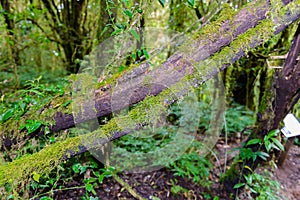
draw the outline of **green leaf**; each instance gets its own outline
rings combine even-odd
[[[33,172],[33,180],[39,183],[39,182],[41,175],[35,172]]]
[[[265,147],[267,151],[268,153],[272,147],[272,143],[268,140],[266,141],[265,142]]]
[[[64,103],[61,105],[64,107],[68,106],[72,101],[73,100],[69,100]]]
[[[276,137],[279,132],[279,130],[277,129],[273,129],[275,130],[271,130],[268,134],[267,136],[269,137],[267,138]]]
[[[80,171],[81,164],[79,163],[74,164],[72,165],[72,169],[75,173],[79,173]]]
[[[258,152],[257,153],[257,154],[261,159],[266,160],[267,157],[269,157],[269,154],[265,152],[260,151]]]
[[[46,135],[50,133],[50,130],[48,126],[45,126],[44,131],[45,136]]]
[[[122,65],[119,67],[118,73],[119,72],[123,72],[124,71],[126,67]]]
[[[101,185],[102,184],[104,179],[104,175],[102,173],[100,176],[99,174],[98,181]]]
[[[255,139],[251,139],[251,140],[247,142],[247,146],[261,143],[263,141],[261,139],[257,138]]]
[[[166,6],[165,5],[165,0],[158,0],[162,7]]]
[[[140,35],[133,29],[128,30],[130,31],[130,32],[134,37],[137,41],[140,41]]]
[[[54,200],[50,197],[44,196],[45,197],[41,197],[40,200]]]
[[[147,50],[145,49],[143,49],[143,54],[145,55],[146,59],[149,59],[149,55]]]
[[[139,50],[137,50],[138,57],[141,57],[142,56],[142,52],[139,48]]]
[[[42,93],[35,89],[32,89],[28,91],[32,93],[33,93],[39,96],[43,96],[42,97],[44,96]]]
[[[188,5],[192,7],[193,8],[195,8],[195,0],[188,0]]]
[[[28,134],[30,134],[37,130],[42,124],[42,122],[38,120],[27,120],[25,126],[28,132]]]
[[[123,11],[125,15],[126,15],[131,19],[133,16],[133,14],[130,10],[126,9]]]
[[[3,122],[4,122],[13,116],[13,115],[15,111],[14,109],[8,109],[7,111],[0,116],[0,120]]]
[[[237,189],[243,186],[245,186],[245,183],[239,183],[234,185],[234,189]]]
[[[135,62],[136,58],[136,54],[137,53],[133,52],[131,54],[132,61],[133,59]]]
[[[271,139],[278,148],[282,151],[284,151],[284,147],[280,142],[280,141],[275,138],[271,138]]]
[[[122,29],[119,29],[115,30],[112,34],[111,32],[111,36],[117,35],[122,32],[124,31]]]
[[[86,186],[85,187],[88,192],[92,192],[92,194],[96,195],[96,191],[94,190],[94,186],[92,184],[88,183],[84,185]]]
[[[84,185],[86,186],[85,187],[88,192],[92,192],[90,191],[94,190],[94,188],[92,184],[88,183]]]

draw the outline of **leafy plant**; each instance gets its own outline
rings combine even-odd
[[[182,157],[178,160],[173,163],[169,166],[174,173],[175,177],[176,176],[186,177],[191,179],[196,183],[208,188],[210,186],[211,182],[209,179],[210,170],[213,166],[211,162],[205,158],[200,156],[194,151],[193,152],[186,154],[182,155]]]
[[[256,144],[263,145],[267,151],[268,152],[270,152],[271,149],[274,149],[284,151],[284,147],[281,143],[277,138],[279,131],[280,130],[277,129],[270,131],[264,138],[263,140],[259,138],[252,139],[248,141],[246,146],[254,145]]]
[[[183,186],[177,185],[176,184],[174,180],[171,180],[172,185],[171,190],[172,194],[176,195],[175,196],[181,193],[188,192],[188,190],[187,189],[182,187]]]
[[[53,97],[58,95],[60,96],[64,94],[64,87],[66,82],[62,80],[62,83],[54,85],[42,84],[40,82],[42,78],[41,76],[36,79],[27,81],[24,89],[21,89],[15,92],[2,97],[2,101],[0,105],[0,123],[3,123],[12,118],[17,120],[27,112],[30,108],[34,107],[38,107],[38,106],[47,102]],[[37,129],[40,122],[34,121],[28,121],[27,126],[25,124],[23,128],[28,128],[28,131],[32,130],[33,131]]]
[[[248,174],[243,176],[247,182],[243,183],[239,183],[234,186],[235,189],[241,188],[241,187],[245,186],[246,192],[249,198],[254,198],[258,200],[281,200],[282,198],[279,194],[280,188],[280,184],[276,181],[271,179],[267,171],[265,175],[266,176],[261,175],[257,173]]]
[[[253,125],[255,121],[255,119],[253,116],[253,112],[249,110],[248,110],[243,106],[235,103],[231,105],[226,112],[226,119],[227,131],[230,133],[234,133],[239,132],[245,128],[245,127]]]
[[[250,148],[249,148],[241,147],[243,148],[238,148],[240,151],[240,158],[243,160],[247,160],[252,159],[254,161],[259,157],[264,160],[267,160],[267,156],[268,158],[269,156],[270,155],[265,152],[261,151],[254,151]]]

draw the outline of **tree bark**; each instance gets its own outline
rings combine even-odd
[[[124,102],[124,104],[116,108],[118,110],[122,109],[141,101],[149,95],[157,95],[165,88],[177,82],[186,75],[193,73],[194,70],[192,64],[185,62],[185,58],[182,54],[178,53],[172,56],[155,71],[146,72],[149,67],[148,64],[142,64],[138,67],[127,73],[117,80],[118,84],[117,85],[123,84],[129,81],[133,78],[140,77],[136,80],[142,83],[145,78],[150,77],[158,82],[164,83],[164,85],[154,87],[141,84],[135,89],[137,94],[137,95],[132,98],[130,102]],[[232,42],[236,38],[241,34],[245,33],[249,29],[256,26],[261,20],[265,19],[265,14],[270,8],[268,4],[264,4],[256,7],[254,2],[252,5],[242,10],[235,16],[231,22],[227,21],[222,24],[218,33],[211,38],[201,40],[194,45],[195,49],[194,50],[192,59],[198,62],[204,60]],[[112,113],[111,96],[114,85],[106,85],[97,90],[95,96],[95,107],[97,111],[96,117],[102,117]],[[54,116],[56,124],[50,128],[53,131],[57,131],[72,127],[75,125],[73,116],[70,114],[58,113]],[[294,16],[285,16],[290,18],[289,24],[279,24],[277,28],[274,32],[276,34],[280,32],[290,24],[300,17],[299,13]],[[78,123],[92,119],[93,116],[88,115],[89,109],[85,108],[86,112],[76,118]],[[244,50],[241,46],[240,52],[232,57],[231,62],[232,63],[236,61],[244,55]],[[253,41],[252,48],[262,43],[262,41]],[[219,67],[224,70],[230,63],[226,63]],[[122,97],[121,93],[126,94],[126,91],[120,91],[120,94],[114,94]],[[177,69],[177,73],[169,73],[175,69]],[[226,35],[225,32],[230,32],[234,35]],[[209,53],[203,53],[204,51]]]

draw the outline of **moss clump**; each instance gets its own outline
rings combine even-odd
[[[76,151],[80,143],[80,137],[70,138],[62,142],[59,142],[45,148],[39,152],[35,153],[31,155],[26,155],[9,163],[7,163],[0,165],[0,186],[4,186],[5,183],[9,182],[9,180],[13,180],[13,185],[17,186],[23,182],[27,182],[30,178],[33,172],[40,174],[48,173],[60,162],[62,157],[67,150],[71,150]]]

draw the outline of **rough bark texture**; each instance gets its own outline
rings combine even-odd
[[[186,75],[193,73],[193,64],[186,61],[186,55],[178,53],[172,56],[156,70],[146,73],[148,66],[147,64],[143,64],[137,68],[126,74],[118,80],[118,85],[124,84],[124,82],[133,79],[141,83],[147,78],[151,78],[153,83],[163,83],[163,85],[155,85],[145,86],[145,84],[134,84],[138,87],[134,88],[136,96],[132,97],[129,102],[124,101],[124,104],[120,105],[120,107],[116,107],[117,110],[124,108],[143,100],[147,95],[156,95],[169,86],[177,82]],[[256,7],[254,2],[252,5],[242,10],[230,21],[226,21],[220,26],[220,31],[205,40],[200,40],[195,44],[193,44],[194,49],[192,51],[191,60],[197,62],[204,60],[232,42],[235,38],[249,29],[255,27],[261,20],[265,19],[267,11],[271,8],[267,3],[259,4]],[[96,116],[101,117],[112,113],[111,96],[114,87],[110,85],[101,88],[100,90],[106,90],[100,95],[96,93],[95,105],[97,112]],[[56,124],[50,130],[56,131],[68,128],[75,125],[73,116],[69,114],[57,113],[55,117]],[[300,14],[292,16],[287,15],[286,17],[290,19],[288,24],[284,23],[279,25],[275,32],[278,33],[299,18]],[[89,118],[88,108],[86,108],[86,112],[81,114],[85,117],[78,116],[76,121],[79,123],[92,118]],[[236,61],[244,55],[244,51],[242,47],[240,52],[231,59],[232,63]],[[123,87],[119,94],[113,93],[121,98],[126,92]],[[254,41],[252,47],[259,45],[263,41]],[[224,69],[230,64],[230,63],[229,63],[220,68]],[[177,71],[174,73],[174,68]]]

